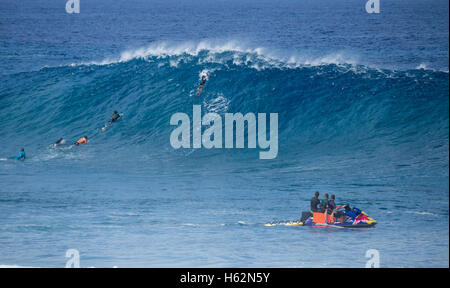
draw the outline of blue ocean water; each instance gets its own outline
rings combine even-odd
[[[0,266],[64,267],[66,249],[79,249],[82,267],[365,267],[367,249],[378,249],[381,267],[449,267],[449,148],[448,1],[413,0],[409,1],[381,0],[381,14],[366,14],[363,0],[266,1],[234,0],[203,1],[81,0],[80,14],[66,14],[64,1],[0,1],[0,158],[12,157],[24,146],[28,158],[23,162],[0,160]],[[192,114],[192,105],[201,105],[203,113],[279,113],[279,151],[276,160],[259,160],[259,149],[173,149],[170,143],[170,117],[177,112]],[[276,226],[267,227],[263,224],[298,219],[316,190],[336,195],[338,203],[348,203],[363,210],[378,221],[377,228],[367,230]],[[72,149],[56,149],[49,145],[62,136],[72,143],[85,134],[89,136],[89,144]],[[124,117],[104,132],[99,131],[116,108]],[[202,74],[210,75],[200,99],[194,96]]]

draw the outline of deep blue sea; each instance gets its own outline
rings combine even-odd
[[[66,14],[65,0],[0,0],[0,249],[0,267],[65,267],[67,249],[78,249],[81,267],[365,267],[367,249],[378,249],[381,267],[449,267],[449,3],[445,0],[381,0],[381,14],[366,14],[365,0],[185,0],[80,0],[80,14]],[[170,144],[170,117],[178,111],[192,115],[193,105],[201,105],[203,113],[278,113],[279,155],[273,160],[258,159],[259,149],[174,149]],[[338,202],[358,207],[378,222],[372,229],[349,229],[278,226],[265,227],[266,223],[298,220],[315,192],[335,194]],[[89,143],[72,149],[51,147],[52,143],[63,136],[70,144],[87,134]],[[124,116],[102,133],[101,129],[116,109]],[[6,160],[24,147],[27,157],[25,161]],[[209,76],[200,98],[195,96],[202,74]]]

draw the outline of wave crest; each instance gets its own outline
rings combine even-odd
[[[269,68],[293,68],[329,65],[358,65],[357,57],[354,55],[349,55],[343,51],[317,57],[288,53],[279,52],[263,47],[251,47],[240,42],[236,41],[216,42],[207,40],[198,42],[171,43],[167,42],[155,42],[146,47],[137,48],[124,51],[116,58],[107,58],[100,61],[95,61],[79,63],[72,63],[71,66],[86,65],[107,65],[132,61],[136,59],[151,60],[151,58],[162,59],[160,58],[176,58],[180,61],[192,57],[202,57],[197,61],[200,63],[225,63],[230,62],[235,65],[245,65],[258,70]],[[178,62],[176,62],[172,59],[170,64],[176,67]]]

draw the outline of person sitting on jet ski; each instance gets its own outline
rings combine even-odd
[[[314,196],[311,200],[310,205],[310,211],[303,211],[300,220],[300,222],[304,223],[307,219],[313,216],[313,212],[320,212],[320,207],[318,207],[320,204],[319,196],[319,192],[317,191],[316,191]]]
[[[317,191],[316,191],[314,196],[311,200],[310,204],[311,212],[318,212],[320,211],[320,207],[318,207],[320,204],[319,196],[319,192]]]
[[[325,220],[327,216],[327,215],[331,210],[331,219],[335,219],[332,217],[336,216],[336,218],[340,218],[340,222],[343,223],[344,221],[345,212],[341,211],[337,211],[340,209],[345,208],[348,206],[347,204],[343,205],[336,205],[335,202],[335,197],[334,193],[331,197],[330,201],[328,203],[328,208],[325,213]]]
[[[324,194],[324,198],[320,203],[320,209],[322,213],[326,212],[327,208],[328,210],[329,200],[328,201],[329,196],[328,193],[326,193]]]

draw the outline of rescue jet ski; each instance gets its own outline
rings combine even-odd
[[[335,218],[334,216],[332,220],[331,214],[327,214],[327,218],[325,221],[325,213],[317,212],[313,212],[312,215],[303,222],[299,222],[299,226],[333,226],[347,228],[368,228],[376,226],[376,221],[368,216],[366,213],[357,208],[353,208],[353,209],[346,211],[343,217]],[[343,223],[340,219],[344,219]]]

